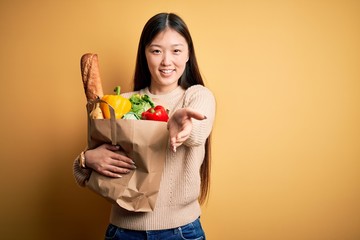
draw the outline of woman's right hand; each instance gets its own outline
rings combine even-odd
[[[135,163],[122,152],[119,146],[116,146],[108,144],[104,144],[96,148],[85,151],[86,166],[105,176],[119,178],[117,177],[121,177],[121,174],[127,174],[132,170],[136,168]]]

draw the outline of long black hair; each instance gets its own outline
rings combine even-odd
[[[193,42],[187,26],[183,20],[177,15],[173,13],[159,13],[148,20],[143,29],[138,46],[137,56],[134,77],[134,91],[138,91],[146,87],[149,87],[151,83],[151,76],[146,59],[145,50],[148,45],[150,45],[154,38],[161,32],[169,28],[174,30],[184,37],[188,45],[189,53],[189,59],[186,64],[184,72],[178,81],[178,83],[182,88],[186,89],[194,85],[199,84],[204,86],[204,82],[200,73],[196,58]],[[205,157],[200,169],[201,183],[201,190],[199,198],[200,203],[204,203],[208,196],[210,185],[210,135],[205,143]]]

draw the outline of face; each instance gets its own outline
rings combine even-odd
[[[185,69],[189,56],[188,45],[184,37],[174,30],[168,28],[157,35],[150,44],[146,47],[145,52],[147,62],[151,76],[150,92],[153,94],[159,94],[166,93],[174,89],[178,86],[178,81]]]

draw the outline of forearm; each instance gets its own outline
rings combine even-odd
[[[184,143],[184,145],[189,146],[193,146],[200,145],[204,144],[206,140],[209,136],[212,130],[215,117],[216,105],[215,99],[212,93],[207,89],[202,87],[197,89],[190,89],[189,94],[191,96],[186,99],[184,107],[188,107],[195,111],[200,113],[206,116],[206,119],[202,120],[198,120],[192,119],[192,130],[188,139]]]

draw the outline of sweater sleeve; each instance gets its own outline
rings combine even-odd
[[[76,182],[79,186],[84,187],[86,186],[86,183],[87,181],[90,177],[92,170],[87,168],[85,169],[80,167],[78,163],[78,161],[80,157],[80,155],[74,160],[73,165],[73,174]]]
[[[209,136],[212,130],[215,117],[216,105],[215,97],[210,90],[205,87],[201,85],[195,85],[189,88],[188,88],[185,94],[184,107],[188,107],[208,117],[204,120],[200,120],[192,119],[193,127],[189,138],[183,143],[187,146],[195,146],[204,144],[206,140]]]

